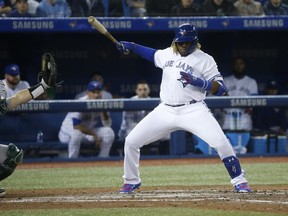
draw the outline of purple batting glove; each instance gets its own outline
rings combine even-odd
[[[207,91],[208,91],[212,88],[212,84],[211,81],[206,80],[199,78],[196,77],[189,73],[187,73],[182,71],[180,72],[181,78],[181,79],[186,81],[186,84],[190,84],[194,86],[199,87]]]
[[[116,47],[120,53],[121,52],[123,54],[129,54],[131,50],[132,51],[133,51],[135,44],[135,43],[123,41],[118,42],[116,43]]]

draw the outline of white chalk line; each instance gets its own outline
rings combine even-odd
[[[170,202],[196,202],[208,200],[237,202],[250,203],[288,205],[288,201],[270,200],[266,200],[273,197],[270,196],[279,195],[283,196],[283,200],[288,196],[286,190],[280,191],[259,191],[251,193],[254,196],[259,196],[259,199],[249,199],[250,194],[220,192],[215,190],[210,192],[204,191],[186,190],[172,190],[162,191],[156,190],[158,191],[138,191],[134,193],[130,194],[108,193],[100,193],[96,195],[87,195],[83,196],[79,195],[73,196],[70,195],[66,196],[55,196],[15,198],[1,198],[0,203],[47,203],[45,202],[54,203],[59,203],[63,202],[70,203],[75,202],[79,203],[90,202],[100,203],[107,202]],[[262,199],[264,195],[266,199]]]

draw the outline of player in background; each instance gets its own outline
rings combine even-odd
[[[45,73],[43,77],[40,82],[36,85],[18,92],[13,96],[6,98],[7,92],[4,83],[0,80],[0,115],[4,115],[5,113],[10,111],[14,109],[18,106],[38,97],[43,93],[49,88],[54,87],[57,78],[57,74],[53,73]],[[1,181],[11,175],[14,171],[19,163],[21,163],[23,158],[23,151],[19,149],[16,145],[11,143],[8,145],[0,144],[0,181]],[[4,189],[0,187],[0,197],[2,197],[6,194]],[[50,76],[55,76],[51,80]],[[46,64],[44,61],[44,65],[48,64],[46,60]],[[47,68],[48,72],[51,70]],[[43,71],[41,72],[43,76]]]
[[[158,50],[130,42],[122,41],[116,44],[117,49],[122,53],[132,52],[153,63],[158,67],[162,69],[162,79],[160,87],[160,93],[161,103],[135,126],[125,140],[124,152],[125,156],[124,161],[124,184],[119,193],[129,193],[141,186],[141,180],[139,170],[140,148],[151,143],[160,138],[165,134],[178,130],[184,130],[194,134],[202,139],[217,151],[231,178],[231,182],[237,192],[250,192],[251,190],[245,177],[245,172],[241,167],[239,160],[236,156],[231,145],[216,119],[215,119],[204,101],[207,92],[220,96],[226,94],[226,88],[214,58],[201,50],[198,41],[198,33],[195,26],[186,23],[181,25],[176,29],[174,38],[171,46],[162,50]]]
[[[121,141],[125,140],[125,138],[136,125],[140,122],[142,118],[146,116],[149,112],[148,110],[141,110],[137,111],[123,111],[122,121],[121,124],[120,129],[118,133],[119,138]],[[132,99],[148,99],[150,98],[149,93],[150,95],[150,88],[147,82],[142,80],[138,82],[137,81],[135,92],[137,94],[130,98]]]
[[[139,122],[151,111],[148,110],[140,110],[136,111],[123,111],[122,121],[118,135],[120,141],[124,141],[126,137]],[[137,82],[135,92],[137,94],[130,98],[133,99],[139,99],[141,100],[150,98],[149,93],[150,95],[150,88],[148,83],[144,80],[141,80]],[[159,140],[159,154],[168,154],[169,152],[169,145],[168,145],[170,141],[170,134],[167,134]]]
[[[90,77],[90,81],[98,81],[102,86],[102,99],[112,99],[113,97],[111,93],[105,89],[105,85],[103,76],[98,72],[95,72],[91,73]],[[76,93],[75,99],[78,99],[86,95],[87,95],[88,90],[86,88],[85,90],[77,94]]]
[[[114,140],[115,136],[113,129],[111,128],[112,122],[109,112],[104,111],[102,112],[97,112],[69,112],[66,116],[62,123],[59,133],[59,138],[60,142],[64,143],[68,143],[68,158],[75,158],[79,157],[80,151],[81,143],[95,143],[95,145],[100,147],[99,157],[108,157]],[[97,81],[91,81],[87,86],[87,92],[85,96],[79,98],[78,100],[89,100],[102,99],[102,91],[103,87],[101,83]]]
[[[6,90],[8,98],[12,96],[21,90],[26,89],[30,87],[30,85],[27,81],[23,80],[21,80],[21,75],[19,66],[16,64],[10,64],[5,67],[5,72],[4,70],[5,76],[4,74],[4,79],[2,80],[5,85]]]
[[[227,88],[227,94],[225,95],[232,96],[243,96],[258,95],[258,86],[256,80],[246,74],[246,66],[245,61],[243,57],[238,56],[233,59],[233,74],[224,78],[224,81]],[[225,130],[240,130],[251,131],[253,126],[252,117],[252,108],[225,108],[224,111],[223,124],[222,128]]]

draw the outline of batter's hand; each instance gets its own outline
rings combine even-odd
[[[121,41],[116,43],[116,47],[120,53],[121,52],[122,54],[126,54],[126,55],[130,53],[130,51],[133,51],[135,44],[136,43],[131,42]]]
[[[182,84],[188,85],[186,84],[190,84],[194,86],[199,87],[203,89],[208,91],[212,88],[212,84],[211,81],[206,80],[199,78],[196,77],[189,73],[187,73],[182,71],[180,72],[182,83],[184,80],[184,83]]]

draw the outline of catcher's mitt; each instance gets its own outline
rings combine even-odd
[[[41,68],[41,70],[38,75],[38,81],[40,82],[42,78],[46,84],[50,87],[60,87],[62,82],[58,82],[57,84],[57,69],[55,61],[53,56],[49,53],[46,53],[42,55]]]

